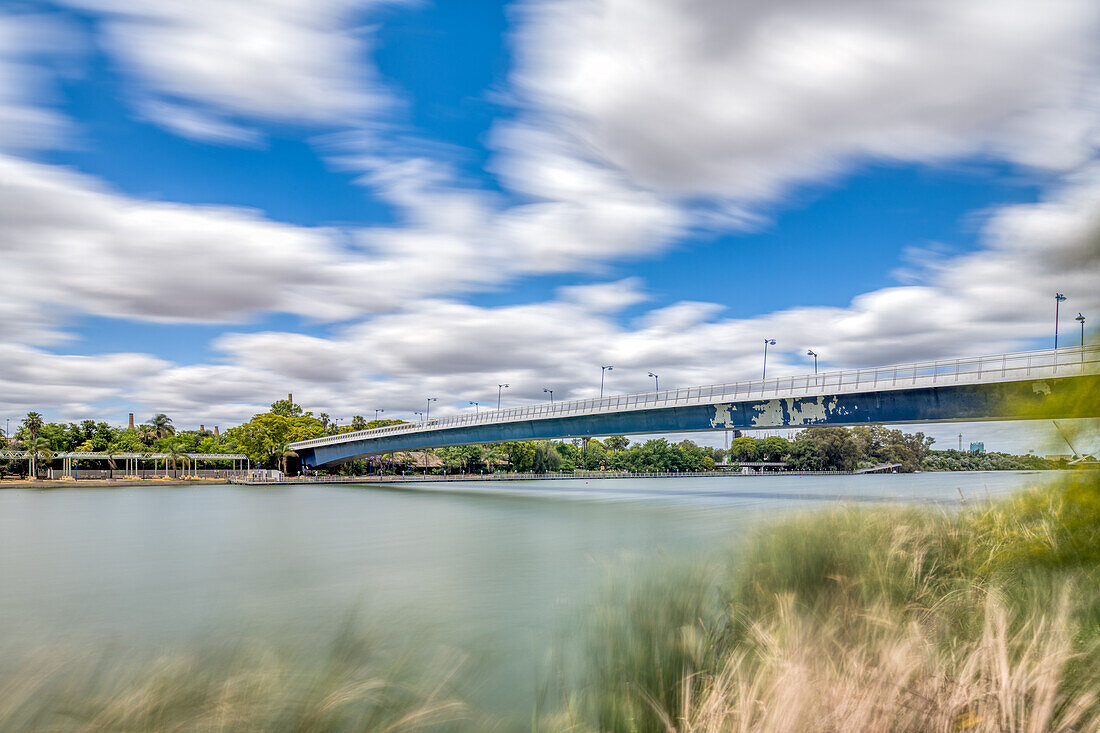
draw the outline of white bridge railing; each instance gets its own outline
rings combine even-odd
[[[825,372],[797,376],[750,380],[732,383],[555,402],[434,419],[424,422],[394,425],[300,441],[290,446],[295,449],[330,445],[383,436],[522,421],[749,400],[801,397],[946,385],[1003,382],[1090,374],[1100,371],[1100,346],[1087,346],[932,361]]]

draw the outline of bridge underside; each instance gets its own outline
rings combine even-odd
[[[847,426],[877,424],[933,423],[1091,417],[1100,417],[1100,374],[1064,378],[921,388],[819,396],[754,400],[585,415],[578,415],[394,434],[298,449],[303,466],[319,467],[391,452],[469,444],[599,436],[707,431],[712,430],[800,428],[815,426]]]

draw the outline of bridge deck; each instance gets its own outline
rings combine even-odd
[[[463,414],[424,422],[395,425],[301,441],[291,445],[294,450],[307,450],[413,434],[537,421],[557,421],[564,419],[740,402],[751,400],[760,402],[785,398],[831,397],[846,394],[886,392],[938,387],[993,384],[1094,374],[1100,370],[1100,346],[1078,347],[901,364],[705,386],[538,404],[522,407]],[[737,427],[731,423],[722,424],[711,419],[710,428]]]

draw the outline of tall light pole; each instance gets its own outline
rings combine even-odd
[[[479,414],[479,402],[475,401],[469,401],[468,404],[471,405],[475,406],[475,414]]]
[[[422,411],[414,411],[414,415],[420,416],[421,420],[422,422],[423,420],[424,412]]]
[[[508,384],[498,384],[498,395],[497,410],[499,411],[501,408],[501,394],[503,388],[508,388],[511,386]]]
[[[775,345],[776,341],[773,339],[764,338],[764,351],[763,364],[762,379],[766,378],[766,369],[767,349],[769,345]]]
[[[606,366],[601,366],[601,378],[600,397],[602,400],[604,389],[604,377],[607,371],[613,370],[613,366],[608,365]]]
[[[426,400],[425,423],[429,420],[430,416],[430,403],[438,399],[433,397],[428,397]]]
[[[1062,293],[1056,293],[1055,297],[1056,305],[1056,314],[1054,340],[1054,348],[1058,349],[1058,339],[1059,311],[1060,303],[1068,298]]]
[[[376,408],[375,409],[375,421],[376,423],[379,419],[379,415],[380,413],[384,413],[384,409]]]
[[[648,376],[654,378],[655,382],[655,392],[659,392],[659,384],[658,375],[652,372],[649,372]]]
[[[806,355],[812,356],[814,360],[814,371],[815,377],[818,373],[818,355],[812,350],[808,350]]]
[[[1080,326],[1080,345],[1083,349],[1084,342],[1085,320],[1086,320],[1082,313],[1079,313],[1075,320],[1079,322]]]
[[[544,388],[544,393],[548,393],[550,397],[550,404],[553,405],[553,390],[552,390],[548,388]]]
[[[336,417],[338,418],[335,418],[336,430],[336,434],[339,434],[339,425],[341,418]]]

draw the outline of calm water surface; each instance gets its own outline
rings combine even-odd
[[[728,551],[752,524],[793,511],[825,507],[842,501],[959,503],[960,493],[971,499],[998,496],[1047,479],[1038,473],[986,473],[816,477],[744,477],[487,482],[384,488],[345,485],[276,487],[204,486],[163,488],[0,490],[0,652],[9,655],[45,645],[113,643],[151,650],[225,637],[263,637],[307,646],[328,640],[349,618],[396,642],[438,643],[483,656],[489,670],[485,682],[522,709],[534,668],[549,652],[552,641],[572,625],[611,574],[655,562]]]

